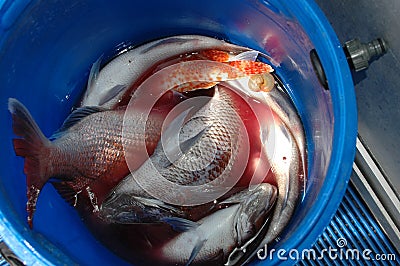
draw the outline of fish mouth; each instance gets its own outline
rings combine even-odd
[[[112,191],[104,200],[99,209],[98,215],[100,219],[101,219],[107,222],[111,222],[117,213],[117,204],[116,204],[119,198],[120,198],[115,191]]]

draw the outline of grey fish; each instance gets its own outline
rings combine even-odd
[[[266,94],[267,103],[270,107],[280,118],[292,134],[295,141],[299,150],[301,163],[300,178],[303,183],[303,189],[305,189],[307,180],[307,156],[306,141],[304,129],[303,125],[297,112],[291,101],[286,93],[282,90],[281,84],[277,83],[277,87],[273,90]]]
[[[193,222],[185,219],[175,218],[163,219],[174,228],[173,229],[182,233],[169,241],[158,251],[160,261],[173,265],[187,265],[192,264],[221,265],[226,262],[231,252],[238,246],[244,246],[256,236],[261,227],[265,222],[270,211],[275,202],[276,196],[276,188],[269,184],[262,184],[254,188],[240,192],[227,201],[231,204],[237,201],[237,203],[217,211],[196,222]]]

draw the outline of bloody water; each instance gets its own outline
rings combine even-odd
[[[155,264],[160,265],[164,263],[157,256],[159,249],[170,240],[179,234],[171,228],[171,226],[164,223],[152,224],[136,224],[132,225],[110,224],[98,217],[96,212],[93,212],[93,206],[91,201],[87,197],[83,197],[78,200],[76,208],[79,212],[84,221],[92,232],[102,243],[119,256],[134,264],[151,265]],[[254,113],[248,104],[243,98],[237,94],[237,104],[241,107],[238,112],[241,116],[249,134],[250,144],[250,158],[243,175],[235,187],[231,192],[232,193],[248,186],[250,179],[254,176],[255,164],[260,158],[260,148],[266,143],[261,143],[259,135],[259,125]],[[156,103],[155,110],[159,113],[161,109],[165,114],[176,104],[191,98],[205,95],[209,96],[213,94],[213,89],[185,93],[182,95],[168,92]],[[120,180],[100,180],[91,184],[90,189],[96,195],[99,206],[104,198],[106,198],[109,192]],[[210,203],[199,206],[182,208],[188,212],[190,220],[196,221],[204,217],[217,210],[213,208],[214,204]],[[276,186],[276,181],[274,176],[270,170],[267,175],[263,177],[264,181]],[[150,155],[154,151],[154,147],[148,151]],[[268,167],[268,162],[264,160],[265,167]],[[219,200],[229,197],[229,193]]]
[[[160,248],[170,240],[179,234],[168,225],[162,222],[151,224],[111,224],[98,217],[96,211],[93,211],[93,201],[87,197],[82,196],[77,202],[75,207],[91,231],[102,243],[119,256],[136,265],[162,265],[164,262],[158,257]],[[271,111],[267,106],[260,102],[244,96],[233,89],[228,87],[235,96],[235,105],[240,116],[247,130],[250,142],[250,146],[249,159],[245,170],[241,178],[233,189],[217,201],[221,201],[233,193],[241,189],[246,188],[254,175],[263,175],[256,177],[267,183],[277,186],[276,178],[271,171],[264,172],[264,171],[255,172],[257,164],[263,165],[265,169],[269,169],[269,162],[260,158],[261,150],[263,146],[268,144],[263,142],[260,138],[260,125],[254,112],[254,108],[262,109],[265,108],[267,117]],[[213,88],[205,90],[199,90],[180,94],[169,91],[162,97],[157,102],[152,111],[166,116],[171,109],[176,105],[188,99],[194,98],[198,96],[212,96],[214,92]],[[138,80],[133,84],[119,104],[120,107],[128,104],[130,96],[140,84],[144,80],[159,69],[161,68],[183,60],[192,60],[195,58],[202,58],[201,53],[193,53],[166,59],[160,63],[152,67]],[[89,190],[96,195],[96,203],[100,206],[102,202],[108,195],[109,191],[117,185],[121,180],[108,180],[96,180],[89,186]],[[187,212],[190,220],[196,221],[204,217],[217,210],[214,203],[210,203],[199,206],[181,208]],[[156,147],[148,147],[147,152],[151,155]]]

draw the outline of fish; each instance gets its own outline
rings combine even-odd
[[[307,172],[308,167],[307,164],[308,160],[307,155],[307,143],[304,128],[301,119],[289,97],[283,90],[282,85],[277,82],[277,87],[275,90],[271,90],[271,93],[267,94],[266,100],[271,109],[277,114],[292,134],[295,141],[299,150],[300,160],[301,167],[299,176],[303,192],[306,186],[308,173]]]
[[[251,243],[265,222],[274,205],[276,198],[276,188],[270,184],[264,183],[254,188],[252,187],[239,193],[231,198],[229,202],[232,205],[221,209],[207,216],[196,222],[180,218],[165,218],[164,222],[170,224],[174,230],[181,233],[163,245],[159,251],[155,252],[157,259],[164,264],[169,265],[198,265],[202,264],[211,265],[233,265],[233,260],[226,264],[232,251],[239,246],[245,247]],[[242,256],[235,258],[235,262],[239,262],[246,253],[242,253]]]
[[[243,176],[254,174],[251,170],[247,171],[249,158],[258,156],[253,145],[257,140],[257,128],[253,127],[249,138],[247,126],[241,123],[249,113],[239,96],[227,88],[216,86],[213,97],[192,116],[185,122],[187,112],[182,112],[161,135],[161,139],[165,138],[168,142],[164,144],[160,141],[151,157],[138,168],[125,178],[110,192],[110,196],[104,201],[100,208],[100,215],[110,222],[117,223],[136,223],[143,222],[143,218],[130,212],[136,209],[136,205],[143,203],[138,197],[161,201],[160,210],[165,209],[164,203],[176,206],[195,206],[210,202],[230,191]],[[165,212],[159,212],[154,218],[153,222],[165,215]],[[155,205],[151,204],[148,209],[153,210]],[[251,145],[249,139],[256,139]],[[267,176],[268,172],[264,172],[262,177]],[[239,114],[235,111],[240,107]],[[170,153],[170,158],[165,154]]]
[[[68,203],[75,200],[77,195],[81,190],[85,194],[85,189],[92,181],[97,179],[108,178],[110,182],[118,180],[129,172],[125,161],[121,132],[125,110],[106,110],[98,108],[85,107],[77,109],[66,120],[63,125],[53,137],[55,139],[51,141],[45,137],[24,105],[14,98],[10,98],[8,102],[8,109],[12,115],[14,132],[19,138],[15,138],[13,142],[16,155],[25,157],[24,171],[27,177],[27,201],[28,223],[32,228],[33,222],[33,216],[40,191],[46,182],[52,177],[63,181],[59,183],[54,183]],[[147,143],[150,150],[154,149],[158,141],[163,119],[161,115],[154,113],[148,127]],[[133,128],[133,135],[126,141],[135,141],[139,136],[135,136],[135,129]],[[62,193],[68,185],[75,190],[70,193]],[[136,160],[140,160],[139,155]]]
[[[119,55],[109,62],[102,69],[103,56],[100,56],[93,64],[90,73],[86,90],[81,100],[80,107],[87,106],[99,106],[111,108],[115,107],[127,93],[127,91],[132,90],[131,85],[136,81],[140,80],[150,69],[154,68],[171,57],[179,57],[185,54],[191,55],[199,51],[203,51],[202,55],[206,58],[215,61],[241,61],[245,60],[252,61],[257,57],[259,52],[243,47],[235,45],[213,38],[197,35],[180,35],[157,40],[139,46],[124,53]]]
[[[28,224],[33,227],[33,217],[40,192],[46,182],[51,178],[55,178],[58,182],[51,182],[67,202],[75,206],[80,195],[90,198],[94,210],[99,210],[98,203],[102,199],[92,191],[90,184],[94,182],[101,182],[111,185],[115,185],[129,174],[129,170],[127,166],[124,145],[127,145],[135,150],[145,139],[146,150],[152,153],[159,141],[163,118],[163,114],[168,113],[168,109],[165,105],[157,112],[150,112],[150,119],[144,121],[139,109],[132,112],[140,112],[136,115],[132,115],[126,137],[122,136],[124,120],[126,113],[126,107],[110,109],[103,106],[85,106],[77,109],[68,117],[60,129],[51,137],[51,141],[45,137],[24,105],[15,99],[9,98],[8,108],[12,116],[14,133],[19,137],[13,140],[15,154],[25,158],[24,171],[27,177],[27,202]],[[159,88],[163,90],[160,97],[169,90],[187,82],[198,81],[204,81],[219,82],[224,80],[235,79],[248,75],[273,71],[267,63],[262,69],[258,63],[255,72],[251,67],[251,63],[246,63],[246,69],[240,69],[239,65],[233,66],[208,60],[195,61],[178,63],[152,75],[154,88]],[[133,164],[137,166],[141,165],[144,153],[134,152]],[[153,87],[143,92],[148,95]],[[139,133],[146,128],[146,134]],[[171,69],[175,73],[171,76]]]
[[[125,204],[131,201],[133,208],[137,203],[128,199],[139,195],[146,198],[151,196],[142,193],[142,188],[158,195],[151,197],[173,205],[197,205],[209,202],[221,196],[238,182],[242,174],[246,170],[247,158],[235,157],[248,155],[245,150],[249,145],[243,142],[246,138],[247,131],[254,134],[251,139],[259,140],[256,128],[248,130],[241,125],[242,121],[249,120],[251,114],[245,108],[241,117],[236,114],[235,110],[244,109],[243,101],[239,96],[225,88],[217,89],[214,97],[206,107],[199,111],[197,119],[189,120],[181,135],[185,138],[185,130],[191,133],[182,142],[189,141],[187,153],[183,153],[179,160],[172,161],[165,157],[164,147],[159,145],[154,154],[138,169],[119,183],[111,192],[100,208],[101,216],[110,219],[116,218],[115,223],[128,222],[131,216],[133,224],[139,222],[137,215],[132,215],[125,210],[130,208]],[[186,84],[199,81],[218,82],[224,80],[229,80],[259,73],[271,73],[271,67],[267,65],[263,68],[258,68],[259,62],[254,69],[250,68],[240,71],[228,64],[204,60],[195,60],[182,62],[165,68],[149,78],[137,89],[144,94],[134,95],[137,99],[151,106],[151,97],[146,92],[148,88],[160,88],[160,92],[153,92],[157,95],[170,88],[175,88],[174,84]],[[187,171],[187,169],[202,169],[197,166],[209,161],[207,156],[190,159],[191,154],[203,155],[204,151],[210,152],[209,156],[217,159],[200,171]],[[174,132],[165,138],[172,139],[180,132]],[[184,75],[176,75],[176,73],[184,73],[185,68],[192,70]],[[126,147],[126,158],[129,162],[129,147]],[[218,185],[208,184],[218,179]],[[179,187],[171,188],[171,182]],[[169,182],[159,183],[165,178]],[[165,193],[164,190],[169,190],[174,193]],[[217,153],[213,151],[215,145]],[[114,212],[121,209],[121,213]],[[239,147],[243,152],[238,152]],[[245,65],[250,65],[247,61]]]
[[[260,101],[266,105],[278,115],[281,120],[292,133],[292,135],[299,149],[301,160],[301,168],[300,179],[301,179],[303,188],[305,188],[307,181],[307,144],[303,124],[299,115],[290,98],[284,90],[283,86],[278,77],[271,78],[272,74],[268,73],[266,73],[259,75],[255,75],[235,80],[225,81],[224,83],[249,96]],[[273,83],[273,86],[268,86],[268,88],[263,90],[257,90],[258,86],[263,87],[266,82],[268,84]],[[253,81],[258,79],[266,80],[264,84],[253,84]]]
[[[290,99],[280,88],[273,68],[264,62],[256,61],[260,52],[203,36],[184,35],[159,40],[140,46],[117,57],[102,68],[103,55],[94,63],[90,71],[87,89],[77,109],[72,112],[61,127],[49,138],[45,137],[25,106],[16,99],[9,99],[8,108],[12,116],[14,133],[18,137],[13,140],[16,155],[25,157],[24,171],[27,177],[27,220],[31,228],[38,198],[42,188],[49,180],[64,199],[94,223],[99,222],[105,231],[115,228],[133,228],[138,225],[170,226],[175,237],[164,239],[162,245],[150,244],[155,250],[154,259],[171,264],[204,264],[215,263],[229,265],[246,262],[258,249],[254,248],[276,240],[289,222],[306,181],[306,143],[301,121]],[[183,103],[190,106],[169,118],[170,112]],[[258,115],[249,110],[261,104],[267,106]],[[196,104],[191,106],[191,92],[197,93]],[[256,126],[256,115],[262,116],[263,126]],[[277,143],[275,149],[268,149],[264,143]],[[145,107],[154,100],[156,106],[150,111]],[[243,94],[252,99],[249,104],[242,101]],[[156,236],[160,228],[151,233]],[[149,242],[146,232],[144,242]]]
[[[301,164],[300,160],[299,149],[291,131],[286,126],[277,114],[274,114],[274,120],[277,121],[272,129],[270,129],[270,138],[278,145],[275,149],[273,154],[269,153],[267,155],[271,165],[271,170],[274,174],[277,180],[278,194],[276,205],[270,221],[270,224],[265,236],[263,243],[270,243],[281,234],[290,220],[294,212],[296,206],[299,201],[301,188],[300,183],[301,178],[300,177]]]
[[[262,137],[262,141],[266,143],[275,143],[276,147],[263,149],[270,163],[272,171],[277,181],[278,193],[278,197],[274,213],[272,214],[270,226],[263,243],[270,243],[280,235],[286,226],[288,224],[298,202],[301,197],[301,193],[305,188],[307,180],[307,163],[306,142],[305,135],[301,120],[289,98],[280,86],[279,82],[275,82],[274,88],[266,91],[252,90],[248,89],[250,83],[253,76],[235,80],[223,82],[231,87],[262,102],[270,108],[273,116],[272,123],[264,123],[267,128],[260,131],[267,133]]]

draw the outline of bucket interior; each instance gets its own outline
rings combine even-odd
[[[218,1],[204,0],[200,2],[186,1],[121,1],[117,3],[106,1],[75,1],[6,1],[1,5],[0,44],[0,126],[1,163],[0,172],[0,233],[19,256],[29,265],[39,261],[55,264],[121,264],[125,263],[98,242],[87,229],[73,208],[64,201],[49,183],[45,186],[39,199],[35,216],[34,230],[30,230],[26,222],[26,190],[22,159],[15,156],[11,141],[13,137],[10,114],[7,109],[7,98],[13,97],[24,103],[47,137],[58,129],[85,88],[91,66],[102,54],[109,58],[128,47],[164,37],[182,34],[198,34],[218,38],[263,52],[271,57],[271,61],[293,100],[305,127],[308,155],[308,179],[305,197],[297,208],[291,222],[274,248],[295,249],[309,248],[332,217],[344,193],[352,165],[356,132],[356,108],[351,78],[345,57],[333,32],[313,1],[301,0],[287,5],[278,1],[234,0]],[[327,75],[330,90],[324,90],[317,79],[310,60],[310,51],[313,47],[317,50]]]

